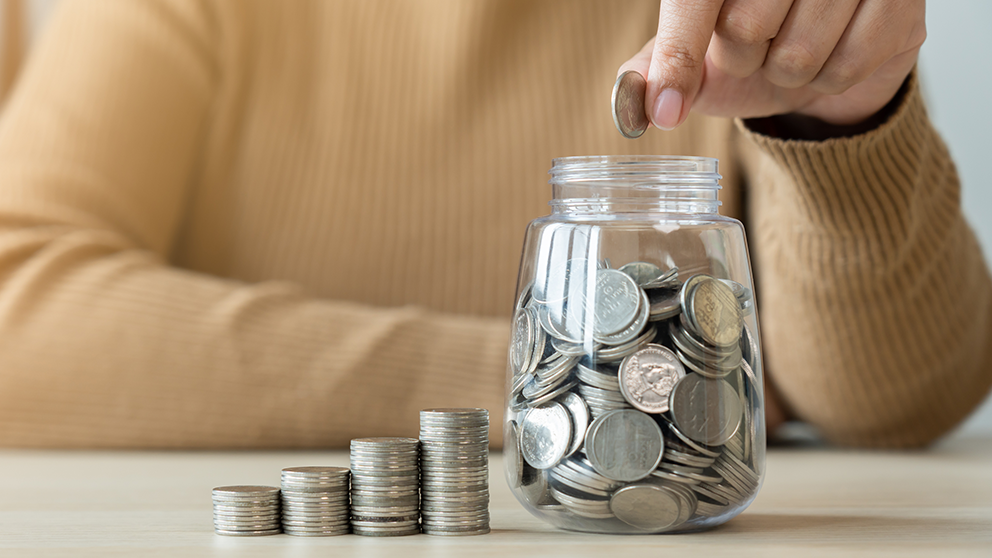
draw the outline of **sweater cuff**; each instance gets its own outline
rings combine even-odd
[[[905,234],[907,212],[919,198],[923,166],[941,160],[950,161],[942,142],[929,121],[919,87],[917,73],[913,71],[889,108],[889,117],[877,127],[860,134],[818,141],[775,138],[755,131],[745,120],[737,119],[737,127],[744,137],[773,160],[790,179],[786,191],[775,191],[775,200],[792,199],[797,215],[805,225],[818,234],[838,234],[844,236],[854,233],[870,241],[876,235],[890,236]]]

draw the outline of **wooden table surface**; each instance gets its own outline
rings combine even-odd
[[[777,449],[769,452],[765,485],[752,507],[726,525],[706,532],[684,535],[608,536],[556,531],[529,515],[513,498],[503,478],[499,453],[491,457],[492,533],[484,536],[449,538],[423,535],[382,539],[351,535],[323,538],[300,538],[283,535],[252,538],[223,537],[213,534],[210,490],[217,485],[244,484],[278,485],[281,467],[349,464],[345,452],[97,452],[1,450],[0,459],[0,556],[266,556],[319,557],[514,556],[707,556],[973,556],[992,557],[992,439],[958,437],[923,452],[859,452],[824,449]]]

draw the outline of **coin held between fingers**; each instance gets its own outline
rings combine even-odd
[[[644,110],[645,97],[647,84],[645,79],[638,71],[630,70],[620,75],[615,82],[612,95],[612,114],[615,125],[620,133],[628,139],[636,139],[644,133],[648,126],[649,122]]]

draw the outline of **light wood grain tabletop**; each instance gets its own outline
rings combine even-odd
[[[285,535],[237,539],[212,533],[211,488],[222,484],[279,484],[281,467],[309,465],[349,465],[346,452],[101,452],[0,450],[0,557],[12,556],[266,556],[319,557],[516,556],[804,556],[992,556],[992,439],[956,437],[922,452],[860,452],[831,449],[774,449],[769,452],[765,484],[753,505],[728,524],[710,531],[685,535],[608,536],[557,531],[529,515],[513,498],[503,478],[500,454],[492,454],[492,534],[482,536],[449,538],[423,535],[384,539],[351,535],[323,538],[298,538]]]

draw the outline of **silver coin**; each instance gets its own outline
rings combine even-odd
[[[673,267],[663,272],[657,279],[640,286],[644,289],[657,289],[678,290],[679,286],[679,267]]]
[[[279,528],[273,528],[273,529],[246,531],[233,530],[215,529],[215,533],[219,535],[230,536],[240,536],[244,537],[255,536],[264,536],[280,534],[282,530]]]
[[[718,280],[729,287],[734,295],[739,301],[743,299],[746,295],[747,290],[742,284],[732,280],[720,278]]]
[[[587,284],[591,283],[590,278],[594,277],[599,267],[597,262],[582,258],[574,258],[562,261],[559,257],[541,258],[538,263],[531,295],[535,301],[546,305],[550,303],[559,303],[566,300],[573,294],[581,294]]]
[[[620,333],[636,320],[638,316],[642,299],[641,290],[630,276],[617,270],[600,270],[596,276],[596,287],[595,291],[593,332],[595,336],[601,337]]]
[[[282,469],[281,473],[283,477],[300,477],[308,479],[312,478],[345,479],[349,476],[349,469],[345,467],[323,466],[305,466],[303,467],[291,467]]]
[[[555,389],[537,396],[527,403],[532,407],[538,407],[544,405],[544,404],[553,400],[562,394],[570,390],[578,384],[577,380],[564,383]]]
[[[605,363],[610,363],[619,361],[636,352],[643,347],[653,341],[657,334],[657,329],[653,326],[649,326],[643,330],[643,334],[629,342],[622,345],[614,346],[599,350],[594,353],[594,358],[600,362]]]
[[[574,458],[564,460],[555,468],[551,470],[559,475],[572,480],[580,485],[594,489],[610,492],[616,488],[619,483],[606,478],[595,471],[591,464],[585,459],[578,460]]]
[[[568,343],[581,345],[584,334],[584,314],[575,319],[574,315],[569,315],[571,322],[566,321],[564,309],[554,309],[548,305],[543,305],[538,308],[538,322],[548,335],[556,339],[567,341]],[[570,324],[574,330],[567,329]]]
[[[711,277],[703,277],[687,294],[688,300],[686,309],[691,323],[702,339],[708,343],[720,347],[726,347],[739,343],[743,321],[743,315],[739,304],[730,287]]]
[[[515,313],[513,320],[513,326],[510,344],[510,364],[514,375],[528,372],[527,368],[531,362],[532,358],[531,352],[534,348],[535,340],[536,317],[530,308],[522,308]]]
[[[549,478],[553,486],[563,485],[580,492],[591,497],[604,498],[610,496],[611,490],[590,486],[582,481],[581,477],[576,478],[572,471],[561,467],[560,464],[549,471]]]
[[[228,506],[220,505],[215,503],[213,507],[214,513],[219,513],[227,515],[249,516],[256,515],[265,515],[279,512],[280,506],[277,504],[266,506],[251,507],[239,506]]]
[[[656,321],[667,319],[677,315],[681,312],[681,307],[680,294],[678,290],[670,289],[653,289],[646,291],[649,302],[649,320]]]
[[[645,531],[654,532],[662,531],[677,525],[681,515],[681,507],[679,499],[675,492],[653,484],[636,484],[622,488],[614,493],[610,500],[610,509],[621,521]]]
[[[213,489],[212,494],[215,498],[220,498],[241,500],[248,499],[263,499],[278,498],[279,488],[268,486],[246,485],[235,485],[233,486],[227,486],[217,487]]]
[[[588,401],[609,402],[614,402],[626,406],[627,401],[621,393],[617,391],[607,390],[585,385],[579,385],[577,389],[582,396]]]
[[[300,531],[289,529],[285,529],[285,534],[293,536],[310,537],[318,537],[337,536],[350,534],[350,528],[342,528],[340,529],[331,529],[316,531]]]
[[[512,421],[508,421],[505,431],[503,456],[506,462],[507,481],[511,488],[516,488],[520,486],[522,482],[523,462],[519,446],[519,434],[516,422]]]
[[[572,425],[568,414],[564,407],[558,403],[551,402],[541,406],[532,408],[524,417],[521,424],[520,440],[522,456],[527,463],[538,469],[547,469],[558,463],[565,455],[571,442],[571,433]]]
[[[579,362],[576,369],[576,377],[585,384],[605,390],[619,391],[619,382],[617,372],[610,373],[601,371],[607,367],[602,367],[598,369],[591,368]]]
[[[685,367],[705,377],[715,379],[720,379],[725,378],[735,371],[740,363],[739,356],[721,359],[715,359],[709,356],[704,356],[703,360],[693,358],[680,351],[676,351],[678,359]]]
[[[669,335],[677,347],[687,354],[701,360],[711,356],[719,358],[732,354],[738,347],[734,346],[722,348],[710,345],[697,338],[693,333],[674,320],[669,323]]]
[[[667,412],[669,408],[669,398],[672,388],[686,373],[675,352],[661,345],[650,344],[624,359],[619,369],[619,381],[621,393],[630,404],[641,411],[658,414]]]
[[[585,438],[585,434],[590,422],[590,416],[588,407],[581,397],[572,392],[568,392],[561,396],[558,400],[565,408],[572,422],[572,437],[570,445],[565,455],[571,455],[581,448]]]
[[[515,311],[520,309],[526,306],[531,302],[532,298],[531,294],[533,286],[533,282],[530,282],[520,291],[515,308]]]
[[[524,470],[522,483],[520,487],[519,496],[525,503],[536,506],[546,500],[547,494],[547,477],[545,471],[533,469],[529,468]]]
[[[643,288],[644,284],[649,284],[662,276],[663,272],[659,267],[653,264],[646,262],[634,261],[621,266],[618,270],[627,274],[635,281],[637,285]]]
[[[649,123],[644,108],[646,89],[646,80],[639,72],[631,70],[620,75],[614,85],[612,96],[612,111],[614,123],[618,130],[625,138],[634,139],[642,135],[647,128]]]
[[[594,334],[594,340],[605,345],[616,346],[621,346],[637,339],[647,323],[650,316],[650,304],[646,293],[640,289],[639,294],[641,299],[637,316],[626,328],[614,334],[599,336]]]
[[[710,379],[691,373],[677,383],[670,396],[670,405],[672,418],[676,427],[690,439],[709,446],[720,446],[732,438],[742,422],[743,407],[739,396],[730,384],[723,380]]]
[[[620,481],[636,481],[648,476],[657,466],[661,459],[664,448],[664,440],[660,427],[650,416],[640,411],[628,409],[610,412],[594,420],[587,433],[585,445],[585,452],[591,464],[598,473],[610,479]]]

